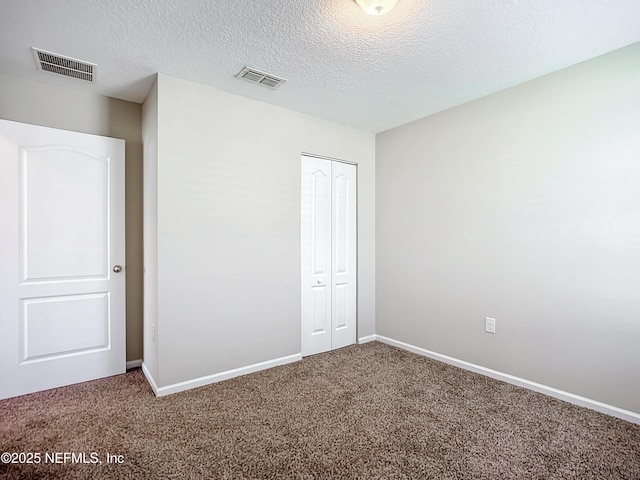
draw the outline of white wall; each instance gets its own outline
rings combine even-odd
[[[141,128],[141,105],[133,103],[76,90],[72,87],[77,80],[69,79],[69,89],[0,73],[0,118],[26,123],[80,132],[124,139],[126,164],[125,183],[126,207],[126,269],[127,361],[140,360],[143,356],[142,329],[142,145]]]
[[[157,318],[158,300],[157,273],[158,260],[157,253],[157,223],[158,191],[157,187],[158,143],[158,126],[157,81],[154,82],[142,106],[142,137],[144,146],[143,163],[144,167],[143,190],[143,205],[144,217],[143,234],[144,256],[144,330],[143,334],[144,354],[144,367],[152,379],[157,379],[158,372],[157,344],[155,340],[155,331]]]
[[[376,143],[376,262],[377,334],[636,412],[640,409],[640,43],[612,53],[519,86],[379,134]],[[483,333],[485,315],[497,318],[497,334]]]
[[[306,152],[358,162],[359,242],[358,335],[363,337],[374,333],[375,233],[375,142],[374,135],[267,104],[160,74],[157,79],[158,111],[158,175],[157,246],[158,303],[157,324],[158,372],[154,380],[160,388],[254,364],[300,353],[300,154]]]

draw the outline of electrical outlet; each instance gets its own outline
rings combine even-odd
[[[485,332],[495,334],[496,332],[496,322],[495,318],[487,317],[485,317]]]

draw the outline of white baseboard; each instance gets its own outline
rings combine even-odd
[[[126,363],[126,368],[127,370],[135,368],[140,368],[142,365],[142,360],[140,359],[136,360],[128,361]]]
[[[145,375],[153,390],[157,397],[160,397],[203,386],[266,369],[298,361],[302,359],[301,353],[286,356],[247,366],[189,380],[162,387],[158,387],[143,363],[142,368]]]
[[[141,367],[142,371],[145,376],[155,395],[158,396],[158,388],[156,383],[152,376],[148,370],[143,360]]]
[[[362,344],[377,340],[376,339],[376,335],[374,334],[375,335],[371,335],[359,338],[358,340],[358,344]]]
[[[402,342],[379,335],[374,335],[374,339],[386,344],[393,346],[436,360],[477,373],[502,381],[529,389],[573,404],[587,408],[619,418],[640,425],[640,413],[633,412],[574,394],[508,374],[477,365]]]

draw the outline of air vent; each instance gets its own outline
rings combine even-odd
[[[70,77],[90,82],[95,82],[95,78],[97,65],[92,63],[87,62],[38,49],[34,47],[33,50],[37,65],[40,70]]]
[[[245,67],[235,76],[238,78],[262,85],[272,89],[276,89],[282,84],[286,82],[287,80],[283,78],[255,69],[249,67]]]

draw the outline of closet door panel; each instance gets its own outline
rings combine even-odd
[[[302,355],[310,355],[331,350],[332,314],[332,295],[331,280],[332,258],[331,232],[332,226],[332,178],[330,161],[311,157],[303,157],[301,175],[301,327]]]
[[[356,194],[356,166],[338,162],[332,162],[332,319],[332,349],[338,348],[356,343],[356,272],[357,259],[356,252],[357,243]]]

